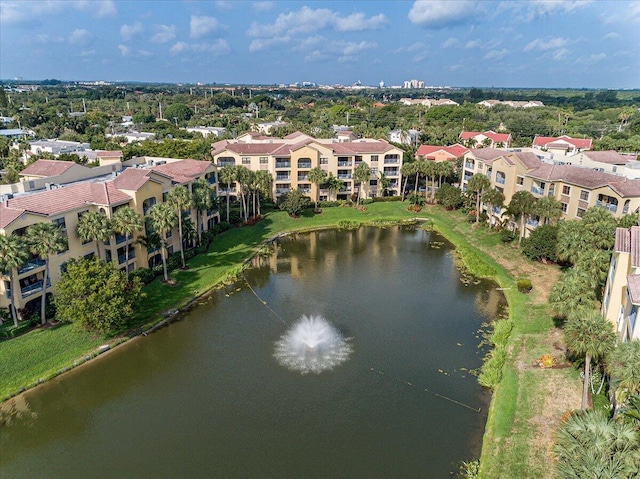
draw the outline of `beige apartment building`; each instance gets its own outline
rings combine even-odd
[[[129,206],[146,218],[151,206],[164,201],[168,192],[178,184],[190,188],[196,178],[207,179],[213,190],[216,186],[216,169],[211,162],[206,161],[143,157],[130,160],[124,164],[125,168],[120,172],[83,181],[60,185],[52,189],[17,194],[0,202],[0,234],[5,235],[15,234],[22,237],[30,226],[39,222],[52,222],[64,232],[68,245],[66,251],[49,258],[50,282],[43,288],[44,260],[33,256],[16,271],[5,273],[0,284],[0,307],[9,309],[12,294],[17,309],[36,307],[40,302],[44,291],[50,292],[51,285],[58,280],[66,262],[73,258],[91,257],[99,253],[102,258],[115,263],[119,268],[133,270],[145,267],[151,267],[162,262],[159,248],[147,248],[137,241],[146,231],[141,231],[131,237],[116,235],[97,246],[96,241],[84,242],[75,234],[79,219],[84,213],[91,211],[101,211],[110,219],[119,208]],[[216,209],[203,213],[202,223],[204,230],[211,228],[220,218]],[[181,247],[177,229],[169,236],[169,252],[178,251]],[[191,220],[197,225],[197,211],[191,210]],[[128,263],[126,255],[127,249],[129,253]]]
[[[356,167],[363,162],[367,163],[371,169],[370,181],[363,185],[363,197],[374,197],[383,195],[380,179],[382,173],[389,181],[387,189],[389,195],[400,195],[403,151],[384,140],[361,139],[352,141],[340,141],[333,139],[316,139],[299,131],[283,138],[263,137],[255,135],[247,135],[234,140],[222,140],[212,145],[212,156],[217,167],[240,165],[254,171],[268,171],[274,179],[272,193],[275,198],[294,189],[299,189],[314,199],[318,193],[320,200],[347,199],[350,195],[358,192],[358,186],[354,183],[352,175]],[[309,181],[308,176],[309,171],[317,166],[344,182],[344,188],[336,193],[325,189],[317,190],[317,186]],[[237,190],[233,186],[228,193],[235,194]],[[220,194],[226,193],[221,189]]]
[[[573,165],[558,165],[543,162],[537,155],[529,152],[517,152],[488,148],[472,149],[465,155],[464,160],[461,187],[465,191],[470,177],[477,173],[485,174],[491,182],[491,186],[501,191],[505,196],[505,204],[509,203],[514,193],[522,190],[529,191],[536,197],[550,196],[562,202],[563,218],[568,219],[580,218],[588,208],[595,206],[604,207],[616,217],[640,210],[640,180]],[[483,208],[491,218],[500,219],[505,209],[489,211],[485,205]],[[528,219],[527,228],[532,229],[538,226],[539,217]]]
[[[602,315],[614,324],[619,337],[623,341],[636,340],[640,339],[640,326],[637,320],[637,313],[640,308],[640,227],[636,226],[629,228],[617,228],[615,235],[615,244],[608,274],[602,306]]]

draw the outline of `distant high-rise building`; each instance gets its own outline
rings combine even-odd
[[[421,89],[425,87],[425,85],[424,81],[420,81],[415,79],[411,79],[413,80],[404,81],[404,88],[407,89]]]
[[[379,87],[382,88],[384,88],[385,84],[385,83],[382,79],[379,83]]]

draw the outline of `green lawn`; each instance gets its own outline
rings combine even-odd
[[[574,369],[543,371],[520,367],[548,351],[548,337],[554,326],[544,297],[537,286],[553,280],[554,267],[535,264],[523,258],[517,245],[502,245],[498,235],[481,226],[471,225],[462,214],[435,207],[417,215],[406,210],[407,203],[391,202],[367,205],[366,211],[345,207],[326,208],[318,215],[309,212],[295,219],[282,212],[270,212],[255,226],[232,229],[214,238],[208,252],[189,261],[189,269],[171,272],[176,285],[167,285],[158,280],[145,287],[146,298],[135,323],[146,328],[157,323],[168,310],[182,308],[197,295],[236,277],[241,272],[244,261],[252,256],[271,238],[285,232],[310,230],[334,226],[345,219],[366,224],[378,224],[408,220],[415,217],[430,218],[436,228],[467,256],[470,268],[494,270],[496,280],[505,291],[514,325],[507,349],[507,363],[503,369],[503,379],[494,391],[484,438],[481,461],[482,477],[491,478],[507,477],[530,478],[550,477],[548,450],[552,428],[540,426],[540,422],[557,420],[563,410],[565,402],[550,408],[547,399],[560,385],[570,392],[566,407],[571,408],[574,389],[579,400],[579,380]],[[57,328],[34,331],[20,337],[0,343],[0,398],[5,398],[82,360],[89,354],[94,354],[98,346],[107,342],[112,344],[123,339],[98,337],[65,325]],[[532,277],[535,289],[528,295],[517,292],[515,281],[520,276]]]

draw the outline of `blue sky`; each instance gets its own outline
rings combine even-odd
[[[366,85],[398,85],[409,79],[423,80],[426,85],[520,87],[640,88],[640,1],[599,0],[473,1],[456,0],[400,1],[334,1],[58,0],[0,0],[0,78],[166,82],[272,84],[312,81],[321,84],[349,84],[359,81]]]

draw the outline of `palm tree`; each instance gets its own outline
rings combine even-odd
[[[148,214],[148,218],[153,229],[158,232],[161,249],[161,256],[163,264],[164,283],[168,282],[166,251],[166,237],[167,233],[173,230],[177,224],[178,220],[176,213],[172,206],[167,203],[157,203],[150,208]]]
[[[41,320],[42,324],[46,323],[45,307],[46,305],[46,292],[49,273],[49,255],[61,253],[67,249],[67,241],[61,229],[52,223],[48,222],[41,222],[30,226],[27,229],[25,239],[32,253],[38,256],[45,261],[45,266],[42,285],[41,314]]]
[[[559,222],[557,252],[558,258],[562,261],[567,261],[573,264],[576,264],[578,257],[582,251],[593,247],[590,243],[590,239],[584,232],[584,223],[576,220],[571,220]]]
[[[401,174],[404,178],[404,184],[402,188],[401,196],[402,201],[404,201],[404,197],[409,177],[416,173],[417,164],[414,162],[410,163],[404,163],[401,168]]]
[[[371,175],[371,169],[367,163],[363,161],[356,167],[353,173],[353,177],[354,183],[359,183],[358,194],[357,202],[360,203],[362,196],[362,192],[369,180]]]
[[[18,328],[18,318],[15,306],[15,297],[19,288],[16,288],[17,281],[14,283],[13,279],[17,269],[25,263],[29,257],[28,250],[19,236],[11,234],[7,236],[0,235],[0,273],[3,272],[8,275],[11,286],[10,308],[14,326]],[[0,325],[2,321],[0,318]]]
[[[96,247],[97,257],[101,259],[100,248],[100,243],[108,240],[112,234],[112,230],[110,222],[104,213],[96,211],[91,212],[86,212],[79,217],[76,230],[77,235],[83,242],[92,241],[96,241]]]
[[[218,172],[218,178],[220,183],[226,185],[226,208],[227,224],[230,220],[230,188],[232,184],[236,181],[236,171],[234,166],[227,165],[221,168]]]
[[[202,240],[202,233],[204,221],[202,217],[203,213],[211,209],[214,205],[214,193],[209,184],[205,179],[199,178],[192,183],[192,191],[194,206],[197,213],[197,224],[196,226],[198,238],[198,244],[201,244]]]
[[[491,208],[490,215],[490,228],[493,228],[493,208],[502,208],[504,204],[505,198],[504,194],[498,190],[494,188],[490,188],[482,193],[481,201],[486,204]]]
[[[636,478],[640,463],[640,440],[634,428],[630,425],[613,421],[598,411],[576,412],[561,423],[555,435],[555,442],[553,446],[553,451],[555,458],[555,477],[562,479],[591,478],[630,479]]]
[[[315,207],[316,211],[318,207],[318,201],[320,185],[324,183],[327,179],[327,175],[326,171],[319,167],[314,167],[309,171],[308,176],[309,181],[316,185],[316,190]]]
[[[467,186],[467,190],[471,191],[475,195],[476,211],[476,223],[480,222],[479,221],[481,202],[482,192],[490,187],[490,181],[486,175],[479,173],[475,173],[469,180]]]
[[[168,193],[166,202],[175,210],[178,222],[180,245],[180,250],[182,263],[182,267],[186,269],[186,264],[184,254],[183,225],[182,215],[183,211],[192,209],[194,202],[193,197],[188,188],[182,185],[178,185],[170,190]]]
[[[388,187],[391,181],[382,171],[379,171],[379,178],[380,190],[382,194],[381,196],[387,196],[388,192]]]
[[[637,397],[640,392],[640,341],[629,341],[618,345],[607,357],[607,370],[611,377],[611,382],[614,389],[614,397],[617,411],[617,405],[621,405],[633,396]]]
[[[562,274],[551,290],[549,301],[552,308],[557,314],[563,317],[568,317],[574,314],[583,308],[594,308],[596,300],[595,289],[592,279],[587,272],[575,268],[571,268]]]
[[[535,207],[534,212],[542,218],[544,218],[543,224],[554,224],[562,215],[562,203],[551,196],[546,196],[539,199],[535,202]]]
[[[245,223],[248,219],[248,208],[245,196],[245,190],[251,182],[251,176],[252,172],[247,168],[241,165],[236,167],[236,182],[237,182],[241,197],[241,207],[243,216]]]
[[[258,209],[257,214],[261,216],[261,210],[260,193],[262,192],[265,197],[271,198],[272,186],[273,182],[273,178],[269,172],[265,170],[260,170],[255,172],[256,182],[257,187],[256,192],[258,196],[257,199],[257,205]]]
[[[603,207],[592,207],[587,210],[580,221],[583,226],[583,233],[588,237],[588,241],[595,247],[607,250],[609,250],[614,246],[615,238],[615,229],[617,226],[617,221],[613,215]]]
[[[330,172],[326,182],[328,188],[331,193],[332,191],[334,196],[338,194],[336,193],[344,188],[344,183],[341,179],[337,178]]]
[[[587,406],[589,381],[591,361],[592,358],[597,360],[603,357],[607,354],[614,348],[616,340],[616,334],[613,329],[612,323],[606,320],[603,316],[592,310],[586,308],[573,314],[564,326],[564,337],[568,349],[574,353],[585,356],[584,379],[582,401],[581,409],[584,411]]]
[[[129,270],[128,266],[129,260],[129,246],[127,242],[129,237],[135,233],[142,230],[144,226],[144,223],[141,215],[130,207],[126,206],[117,209],[114,213],[112,219],[112,227],[114,232],[122,234],[126,239],[125,243],[126,265],[125,270],[127,281],[129,278]]]
[[[520,243],[525,234],[525,229],[526,219],[535,211],[536,199],[533,194],[528,191],[522,190],[517,192],[513,195],[506,211],[515,218],[519,218],[520,222],[520,228],[519,243]]]

